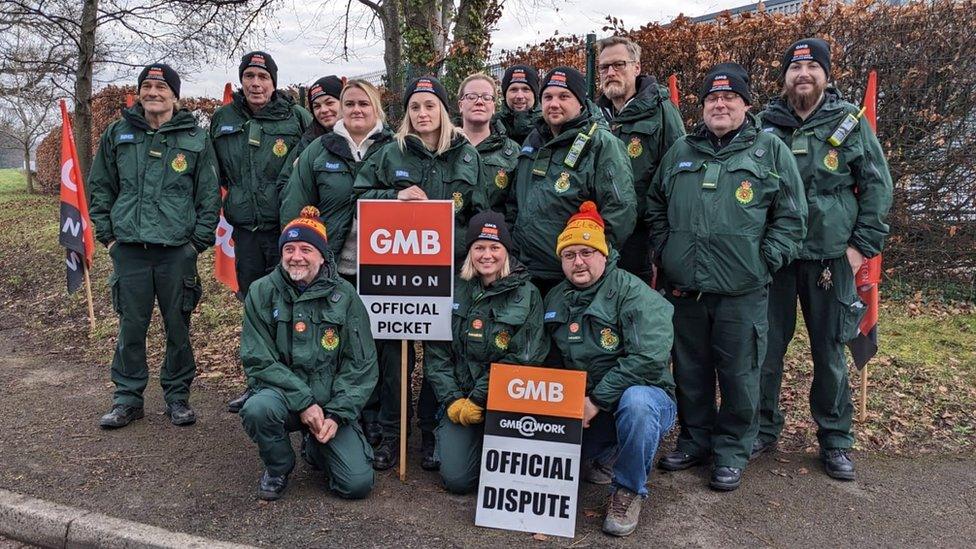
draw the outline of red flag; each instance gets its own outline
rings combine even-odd
[[[216,235],[214,273],[216,279],[234,292],[239,292],[239,286],[236,275],[234,242],[232,238],[233,226],[228,223],[221,208]],[[232,90],[231,83],[226,83],[224,90],[223,104],[228,104],[232,102]],[[223,199],[227,191],[221,187],[221,198]]]
[[[134,106],[135,100],[135,96],[131,93],[127,93],[125,96],[125,102],[126,108],[130,108]]]
[[[880,254],[865,261],[855,275],[855,283],[859,297],[867,307],[867,311],[860,324],[857,336],[848,343],[855,364],[858,369],[862,369],[877,352],[878,348],[877,326],[879,315],[879,293],[878,286],[880,282],[882,256]],[[877,103],[877,73],[873,69],[869,74],[863,103],[864,111],[864,118],[874,131],[876,131]]]
[[[676,107],[680,107],[680,99],[676,75],[673,74],[668,77],[668,86],[670,94],[670,100]]]
[[[69,294],[81,287],[84,279],[84,269],[91,267],[94,255],[94,241],[84,185],[79,166],[77,151],[75,146],[70,117],[64,100],[60,100],[60,107],[63,121],[62,128],[60,202],[60,225],[59,243],[66,248],[67,283]]]

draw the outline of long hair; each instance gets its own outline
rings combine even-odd
[[[467,254],[463,261],[459,275],[464,280],[469,281],[480,275],[475,267],[471,254],[470,247]],[[511,268],[510,255],[506,253],[506,258],[499,273],[499,278],[503,278],[509,276],[511,273]]]
[[[373,106],[377,118],[382,124],[386,125],[386,115],[383,106],[380,93],[375,86],[365,80],[357,79],[352,79],[347,81],[340,94],[340,104],[346,92],[351,88],[357,88],[364,92]]]
[[[438,100],[440,115],[440,133],[435,154],[440,155],[447,151],[455,137],[462,135],[460,129],[453,125],[451,121],[450,116],[443,103]],[[401,151],[405,151],[405,140],[408,135],[412,135],[420,139],[419,135],[413,127],[410,118],[409,113],[405,113],[402,121],[395,135],[395,138]]]

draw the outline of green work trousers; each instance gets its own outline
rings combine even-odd
[[[378,340],[376,342],[380,378],[377,385],[378,393],[377,419],[381,425],[384,440],[400,439],[400,416],[401,340]],[[417,404],[418,425],[423,432],[433,432],[437,426],[436,415],[439,407],[432,389],[424,376],[422,382]],[[416,360],[413,341],[408,341],[407,350],[408,379],[412,378]],[[408,427],[413,416],[413,406],[408,403]],[[412,387],[408,386],[408,399],[412,394]]]
[[[465,494],[475,491],[478,485],[481,465],[482,446],[484,434],[484,423],[467,427],[454,423],[445,414],[435,431],[437,443],[436,450],[440,460],[440,473],[445,489],[450,492],[457,494]]]

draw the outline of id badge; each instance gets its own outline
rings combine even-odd
[[[248,133],[248,145],[256,147],[260,147],[261,143],[261,137],[262,129],[260,125],[255,123],[252,122],[248,124],[249,128]]]
[[[804,155],[809,153],[808,136],[803,132],[794,134],[791,146],[791,150],[794,155]]]
[[[702,189],[716,189],[721,169],[721,164],[717,163],[707,163],[702,185]]]

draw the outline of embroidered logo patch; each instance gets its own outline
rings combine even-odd
[[[278,157],[284,157],[288,151],[288,147],[283,138],[278,138],[272,148],[273,154]]]
[[[609,328],[605,328],[601,330],[600,345],[606,350],[611,351],[615,350],[619,345],[619,337]]]
[[[406,170],[396,170],[395,173],[395,177],[402,178],[409,178],[410,176],[409,172]]]
[[[640,156],[643,152],[643,147],[641,142],[638,137],[633,137],[628,145],[627,149],[628,155],[632,158],[636,158]]]
[[[570,333],[575,333],[579,332],[580,328],[580,327],[579,323],[574,322],[570,324],[568,329]]]
[[[300,321],[294,325],[295,332],[302,333],[306,331],[307,327],[307,326],[304,322]]]
[[[832,171],[836,171],[839,166],[839,157],[837,149],[830,149],[826,155],[823,160],[824,166],[828,169]]]
[[[555,182],[554,184],[554,188],[557,192],[561,193],[567,191],[570,187],[569,175],[568,172],[562,172]]]
[[[557,313],[554,311],[547,311],[544,316],[544,320],[550,320],[555,319]]]
[[[735,197],[738,202],[742,204],[749,204],[753,200],[754,192],[749,181],[744,180],[740,185],[735,192]]]
[[[321,339],[321,343],[324,349],[331,351],[335,350],[339,345],[340,339],[335,329],[331,328],[325,329],[325,331]]]
[[[184,172],[188,167],[186,159],[184,154],[178,153],[171,163],[171,167],[175,172],[180,173]]]
[[[462,193],[458,192],[454,192],[452,196],[454,205],[454,213],[456,214],[460,212],[464,206],[464,202]]]
[[[509,182],[507,174],[504,170],[499,169],[494,179],[494,183],[497,188],[501,189],[505,189],[508,185]]]
[[[494,343],[496,347],[502,350],[507,350],[510,342],[510,336],[508,332],[503,330],[496,335],[494,339]]]
[[[483,322],[481,319],[477,318],[472,321],[471,325],[473,329],[478,330],[482,329],[483,327]]]

